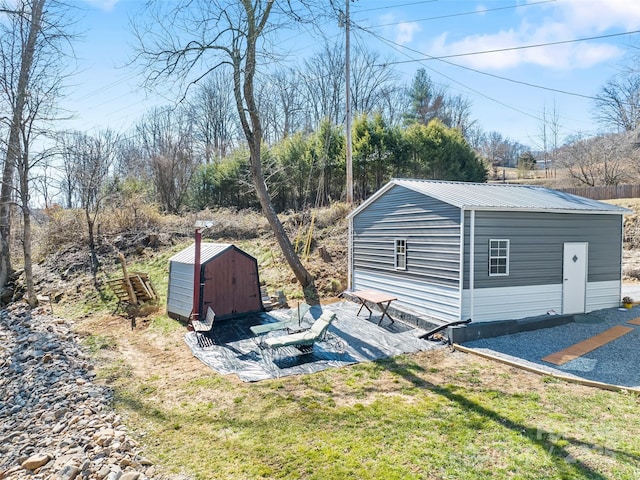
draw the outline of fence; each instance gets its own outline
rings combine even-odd
[[[601,186],[589,187],[558,188],[557,190],[568,193],[596,200],[603,200],[625,198],[640,198],[640,184],[624,184],[622,185]]]

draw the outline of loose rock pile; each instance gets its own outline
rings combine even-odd
[[[141,454],[139,444],[128,435],[118,416],[109,407],[111,392],[106,388],[93,383],[95,373],[87,355],[82,350],[68,322],[36,311],[31,312],[19,304],[13,304],[6,310],[0,310],[0,479],[49,479],[70,480],[77,479],[142,480],[152,478],[170,478],[160,474],[155,466]]]

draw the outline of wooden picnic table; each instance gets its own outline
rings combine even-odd
[[[380,310],[381,310],[382,314],[377,324],[380,325],[385,315],[394,323],[394,319],[388,314],[388,309],[391,302],[397,300],[395,296],[373,290],[360,290],[352,293],[361,303],[360,309],[358,311],[357,315],[359,315],[363,307],[369,311],[369,316],[374,312],[366,305],[366,301],[377,305]]]

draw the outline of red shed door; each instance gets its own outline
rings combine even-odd
[[[253,259],[234,249],[230,249],[210,261],[205,266],[203,297],[203,306],[205,310],[210,305],[218,317],[257,311],[261,309],[261,303],[259,283],[257,268]]]

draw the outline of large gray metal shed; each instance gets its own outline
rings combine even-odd
[[[391,293],[398,298],[398,305],[443,321],[472,320],[476,322],[516,319],[554,312],[558,314],[572,314],[619,306],[621,295],[623,215],[630,210],[605,203],[537,186],[468,183],[402,179],[393,179],[352,213],[349,218],[349,280],[351,290],[372,289]]]

